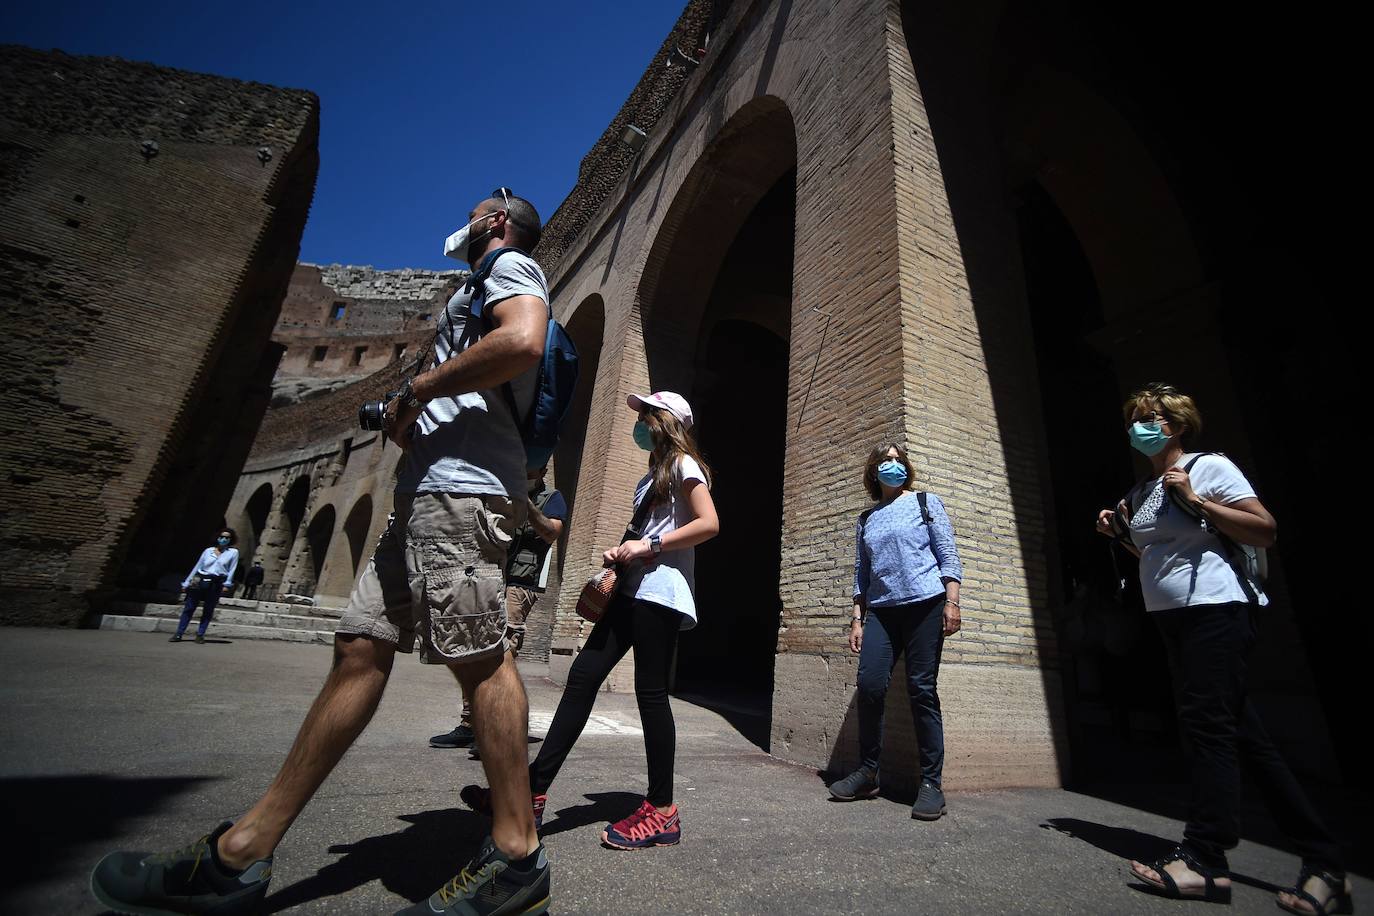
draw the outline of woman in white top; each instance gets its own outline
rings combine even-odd
[[[203,644],[205,634],[220,596],[224,592],[232,589],[240,553],[233,546],[237,539],[235,530],[225,526],[217,536],[216,543],[204,551],[191,571],[181,585],[185,595],[185,603],[175,634],[169,641],[180,642],[198,603],[204,603],[195,641]]]
[[[636,510],[648,499],[651,506],[637,536],[603,552],[604,564],[621,569],[617,592],[572,664],[565,689],[547,735],[529,772],[536,810],[542,811],[547,791],[587,721],[602,682],[631,647],[635,660],[635,688],[644,734],[649,782],[647,797],[633,814],[605,828],[601,838],[606,845],[621,849],[671,845],[680,840],[679,816],[672,794],[675,747],[675,726],[668,698],[668,675],[679,631],[695,626],[693,547],[717,535],[720,526],[709,490],[711,476],[689,433],[694,418],[686,400],[671,391],[628,397],[629,406],[640,413],[633,432],[636,444],[649,453],[649,471],[636,487],[634,502]]]
[[[1253,612],[1268,601],[1245,559],[1246,547],[1265,548],[1274,544],[1277,525],[1237,466],[1221,454],[1187,452],[1185,448],[1202,429],[1202,419],[1193,399],[1169,385],[1152,385],[1129,396],[1122,409],[1131,446],[1151,460],[1151,472],[1115,508],[1100,511],[1096,530],[1116,539],[1139,557],[1144,603],[1160,629],[1174,677],[1179,727],[1187,736],[1192,758],[1192,793],[1184,839],[1175,851],[1151,864],[1131,862],[1134,876],[1165,896],[1230,902],[1231,890],[1226,851],[1237,844],[1241,763],[1262,791],[1275,820],[1304,858],[1296,887],[1279,893],[1279,906],[1298,914],[1351,913],[1350,888],[1341,864],[1340,851],[1266,733],[1253,705],[1246,701],[1246,658],[1254,640]]]

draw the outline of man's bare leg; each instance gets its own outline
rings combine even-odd
[[[335,636],[334,659],[330,673],[301,726],[287,758],[264,796],[218,840],[218,850],[223,863],[238,869],[271,854],[303,808],[372,718],[384,691],[394,661],[395,645],[371,637],[340,634]]]
[[[510,858],[523,858],[538,848],[539,842],[534,823],[528,772],[528,701],[514,658],[507,652],[499,657],[454,667],[454,671],[472,704],[474,729],[481,756],[481,762],[490,787],[493,819],[492,838],[497,847]]]

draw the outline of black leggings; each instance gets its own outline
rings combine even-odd
[[[658,808],[671,805],[675,749],[675,725],[668,697],[668,674],[681,625],[681,615],[674,610],[649,602],[617,595],[594,628],[571,666],[566,686],[547,735],[530,767],[531,790],[536,794],[546,794],[592,712],[598,690],[617,663],[633,647],[635,664],[635,688],[644,736],[649,782],[647,799]]]

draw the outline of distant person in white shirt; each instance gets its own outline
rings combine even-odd
[[[232,591],[240,553],[233,545],[237,540],[235,529],[224,527],[218,534],[215,545],[206,549],[181,585],[185,595],[185,603],[175,634],[169,641],[180,642],[198,604],[202,604],[203,608],[195,642],[203,643],[219,597]]]

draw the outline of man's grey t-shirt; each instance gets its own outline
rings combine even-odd
[[[527,486],[524,444],[503,391],[498,387],[452,397],[436,398],[426,404],[419,418],[408,457],[398,475],[396,493],[452,493],[505,496],[513,500],[523,499]],[[518,251],[499,256],[485,284],[484,314],[505,299],[528,294],[548,304],[549,294],[543,271],[530,257]],[[464,349],[464,331],[474,290],[463,286],[454,294],[437,323],[434,366],[440,365]],[[532,406],[538,370],[537,366],[510,382],[517,407],[524,413]]]

